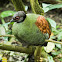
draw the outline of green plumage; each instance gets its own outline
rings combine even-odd
[[[39,16],[41,15],[31,14],[26,14],[26,17],[24,21],[20,23],[15,23],[17,22],[14,23],[12,28],[12,32],[20,42],[24,43],[28,45],[40,45],[44,44],[45,39],[48,39],[49,35],[47,34],[43,34],[40,30],[36,25],[35,23],[37,20],[38,16]]]

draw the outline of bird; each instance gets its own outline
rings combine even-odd
[[[48,22],[44,16],[37,14],[31,13],[25,14],[25,12],[23,11],[19,11],[15,13],[10,21],[10,22],[14,22],[13,26],[12,27],[12,34],[14,34],[14,35],[22,44],[29,45],[40,46],[38,45],[44,46],[42,45],[46,44],[45,40],[50,38],[51,32],[51,26],[49,22]]]

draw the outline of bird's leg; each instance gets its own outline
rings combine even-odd
[[[27,61],[30,62],[34,62],[34,50],[33,53],[28,55],[29,60]],[[34,46],[29,46],[28,44],[27,48],[31,49],[35,50],[37,48]],[[33,49],[33,48],[34,48],[35,49]]]
[[[42,47],[41,46],[37,46],[35,52],[34,51],[34,56],[35,62],[40,62],[41,53]]]
[[[30,55],[28,55],[29,60],[27,61],[30,62],[34,62],[34,55],[32,54]]]

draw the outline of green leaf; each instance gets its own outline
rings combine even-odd
[[[16,12],[12,11],[5,11],[1,13],[1,17],[4,18],[9,16],[13,16]]]
[[[50,18],[46,18],[47,20],[51,25],[51,27],[52,27],[56,29],[56,22]]]
[[[58,35],[59,31],[57,29],[53,28],[52,29],[52,33],[53,31],[54,35]]]
[[[11,23],[10,22],[2,24],[2,26],[4,26],[7,31],[8,29],[8,25]]]
[[[53,55],[57,55],[61,53],[61,51],[58,51],[50,53]]]
[[[55,44],[51,42],[48,42],[47,46],[43,48],[45,49],[45,51],[49,53],[55,48]]]
[[[51,4],[42,3],[43,8],[44,8],[51,5]]]
[[[62,29],[57,30],[60,32],[62,32]]]
[[[62,57],[61,59],[58,60],[62,61]]]
[[[58,26],[57,24],[56,28],[60,28],[59,24]]]
[[[5,35],[6,34],[5,29],[1,24],[0,26],[0,35]]]
[[[3,54],[0,54],[0,62],[2,59]]]
[[[51,5],[53,4],[46,4],[47,6],[46,7],[44,6],[45,4],[44,2],[43,5],[44,3],[43,8],[44,12],[48,12],[50,10],[58,8],[62,8],[62,4],[57,4]]]
[[[28,10],[28,6],[25,6],[25,10],[27,11]]]
[[[52,56],[48,56],[48,58],[49,62],[54,62],[53,57]]]
[[[2,24],[6,23],[5,22],[3,18],[1,18]]]
[[[58,40],[62,40],[62,32],[59,32],[58,36],[57,34]]]
[[[61,44],[56,44],[57,47],[61,49]]]
[[[8,40],[8,37],[3,37],[4,41],[5,44]]]
[[[55,36],[51,36],[50,39],[55,39],[56,37]]]
[[[3,25],[0,25],[0,35],[5,35],[6,33],[5,29]],[[0,37],[0,38],[4,39],[4,42],[8,41],[8,37]]]
[[[15,22],[11,22],[9,23],[13,25],[14,23]]]
[[[4,26],[7,31],[8,29],[8,23],[3,24],[1,25]]]

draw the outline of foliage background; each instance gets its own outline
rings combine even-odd
[[[62,42],[62,5],[61,1],[58,5],[58,3],[52,4],[52,3],[48,1],[45,3],[44,2],[41,4],[42,1],[40,0],[39,1],[41,7],[42,5],[45,12],[45,17],[49,20],[51,21],[52,20],[56,21],[53,23],[51,22],[53,26],[56,26],[56,28],[52,28],[52,35],[50,39],[51,39]],[[4,0],[0,1],[1,2],[0,7],[0,35],[7,35],[10,34],[8,35],[12,34],[11,29],[12,26],[9,24],[9,22],[16,11],[15,10],[13,5],[10,1],[6,0],[4,2],[2,1]],[[48,44],[47,49],[47,51],[45,47],[45,49],[47,54],[48,54],[48,58],[49,62],[62,62],[62,45],[59,44]],[[20,61],[23,62],[25,61],[26,62],[28,61],[28,57],[27,59],[28,55],[26,54],[25,54],[17,52],[2,50],[0,50],[0,59],[1,61],[3,57],[6,57],[8,61],[12,61],[11,60],[15,62],[15,61],[18,62]],[[14,38],[12,37],[2,37],[0,36],[0,42],[6,44],[4,43],[11,45],[15,44],[13,45],[18,45],[20,44],[16,42],[18,41]],[[25,5],[25,9],[27,12],[28,13],[32,13],[31,7],[29,1],[30,0],[23,0],[23,1]],[[51,48],[53,49],[50,49],[50,45],[51,45]]]

